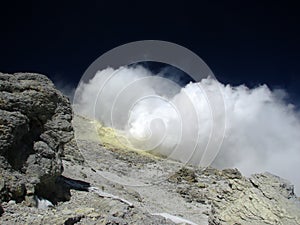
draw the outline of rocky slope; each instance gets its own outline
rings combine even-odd
[[[184,166],[180,163],[161,158],[145,153],[139,153],[118,148],[109,144],[108,130],[100,128],[105,137],[99,138],[99,124],[79,116],[75,116],[72,121],[76,138],[73,140],[73,129],[70,123],[72,117],[69,103],[45,76],[34,74],[0,74],[0,142],[0,167],[1,171],[0,182],[1,199],[0,210],[0,224],[194,224],[300,224],[300,202],[293,192],[293,186],[287,181],[268,173],[254,175],[246,179],[235,169],[218,170],[213,168],[202,169]],[[34,207],[33,199],[39,207]],[[44,199],[52,201],[53,205]]]

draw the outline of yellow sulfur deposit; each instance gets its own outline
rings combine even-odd
[[[99,135],[100,141],[103,146],[108,149],[113,150],[133,151],[147,156],[152,158],[154,157],[156,158],[160,156],[152,154],[144,150],[135,148],[130,142],[126,136],[125,137],[124,131],[117,130],[113,128],[109,127],[106,127],[99,122],[97,121],[93,121],[94,124],[98,135]]]

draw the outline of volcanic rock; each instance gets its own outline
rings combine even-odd
[[[0,73],[0,179],[0,201],[6,201],[13,199],[19,202],[25,199],[25,195],[30,196],[36,194],[54,199],[55,185],[56,178],[63,172],[63,167],[61,157],[65,144],[69,142],[73,137],[73,129],[71,124],[72,116],[72,110],[68,99],[64,96],[55,88],[53,83],[44,75],[29,73],[6,74]],[[51,194],[45,192],[45,186]]]

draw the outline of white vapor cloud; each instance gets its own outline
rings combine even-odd
[[[203,79],[198,83],[191,83],[182,88],[171,81],[160,77],[154,76],[151,72],[140,66],[134,67],[122,67],[117,70],[110,68],[97,72],[93,78],[86,83],[81,83],[76,91],[74,105],[77,112],[122,131],[135,147],[156,152],[177,160],[196,165],[205,165],[206,158],[202,156],[209,141],[214,139],[211,135],[214,122],[218,127],[218,120],[212,120],[211,106],[204,93],[209,90],[212,94],[217,90],[221,91],[225,106],[225,115],[216,116],[225,116],[226,128],[222,146],[212,165],[218,168],[236,167],[246,176],[254,173],[268,171],[291,181],[296,186],[296,192],[300,195],[300,131],[300,117],[294,106],[286,102],[287,93],[283,90],[279,89],[272,91],[265,85],[250,89],[243,85],[235,87],[224,85],[210,78]],[[219,146],[214,146],[217,151]]]

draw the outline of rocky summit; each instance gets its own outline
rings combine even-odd
[[[278,224],[291,225],[300,224],[300,201],[294,193],[293,185],[281,178],[270,173],[256,174],[247,179],[236,169],[219,170],[214,168],[199,169],[146,153],[133,151],[109,144],[111,136],[108,129],[100,126],[97,122],[78,115],[73,116],[69,100],[58,91],[50,80],[44,75],[28,73],[0,74],[0,224],[196,224],[204,225],[247,224]]]

